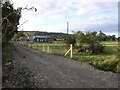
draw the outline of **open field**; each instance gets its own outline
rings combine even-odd
[[[109,42],[111,41],[107,42],[105,41],[101,43],[106,46],[118,46],[118,42],[116,41],[117,42],[113,41]]]
[[[102,42],[102,43],[105,47],[104,49],[104,53],[98,54],[93,54],[83,53],[77,52],[73,52],[73,59],[79,61],[83,62],[87,62],[92,65],[99,69],[109,71],[116,72],[120,72],[120,64],[118,54],[118,42]],[[48,43],[44,44],[46,43],[30,43],[26,45],[28,47],[39,50],[43,52],[54,54],[59,55],[65,56],[63,55],[65,54],[67,50],[66,48],[66,44],[62,43],[52,43],[46,44]],[[69,58],[70,56],[70,54],[69,54],[65,57]]]

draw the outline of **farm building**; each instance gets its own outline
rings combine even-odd
[[[48,36],[33,36],[33,41],[36,42],[52,42],[52,39]]]

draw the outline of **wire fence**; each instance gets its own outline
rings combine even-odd
[[[41,51],[44,52],[55,54],[60,55],[64,55],[66,53],[67,49],[66,48],[66,44],[64,43],[28,43],[26,46],[30,48],[36,49]]]

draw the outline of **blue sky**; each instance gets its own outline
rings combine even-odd
[[[61,32],[66,33],[66,23],[68,20],[69,24],[69,33],[72,33],[72,31],[84,31],[82,32],[89,31],[102,31],[108,35],[113,35],[114,33],[117,37],[118,35],[118,0],[11,0],[11,2],[15,4],[14,5],[15,8],[20,7],[24,7],[28,5],[28,8],[34,6],[36,9],[37,7],[37,12],[34,12],[34,10],[28,10],[30,11],[24,10],[22,12],[22,16],[20,20],[20,24],[21,24],[26,21],[29,21],[27,22],[21,26],[19,30],[30,31],[38,31],[57,32]]]

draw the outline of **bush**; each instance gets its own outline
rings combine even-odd
[[[22,37],[20,37],[19,40],[22,41],[25,39]]]
[[[86,32],[86,34],[85,34],[81,32],[77,32],[75,36],[76,36],[76,40],[79,45],[80,46],[77,46],[78,51],[80,52],[93,53],[95,54],[102,53],[104,48],[102,44],[100,44],[100,40],[98,39],[97,32]]]
[[[91,51],[93,51],[91,52],[97,54],[98,53],[102,53],[104,48],[104,46],[103,46],[99,43],[95,43],[97,44],[90,44],[89,49]]]
[[[72,45],[73,43],[73,48],[75,46],[76,40],[75,36],[73,35],[68,35],[65,39],[66,47],[69,48],[71,43]]]

